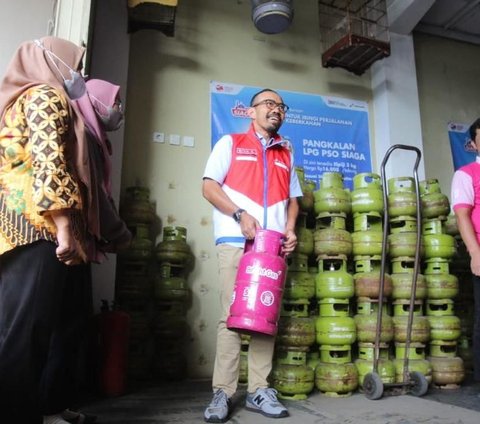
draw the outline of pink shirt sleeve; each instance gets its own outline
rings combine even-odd
[[[462,170],[459,170],[454,173],[454,176],[452,182],[451,197],[451,201],[453,210],[461,208],[470,208],[474,206],[474,190],[471,176]]]

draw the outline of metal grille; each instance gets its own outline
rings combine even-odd
[[[388,23],[385,0],[319,0],[319,27],[324,50],[322,57],[322,64],[326,67],[342,67],[357,74],[363,73],[374,61],[384,58],[390,54]]]
[[[161,5],[156,3],[145,2],[133,7],[128,7],[128,32],[134,32],[143,29],[156,29],[168,36],[174,36],[175,29],[176,7],[172,6]]]

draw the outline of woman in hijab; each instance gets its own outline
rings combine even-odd
[[[123,115],[119,93],[120,87],[106,81],[93,79],[86,82],[86,92],[73,102],[77,107],[84,122],[89,155],[90,172],[93,176],[90,181],[95,181],[97,186],[92,191],[98,200],[98,216],[101,238],[87,237],[87,257],[90,262],[101,262],[107,252],[115,252],[130,243],[131,235],[123,220],[120,218],[111,195],[111,169],[110,156],[112,152],[106,132],[118,129],[123,124]],[[74,339],[68,342],[70,335],[63,337],[54,337],[51,342],[47,367],[41,382],[41,401],[45,414],[44,423],[61,424],[67,421],[77,424],[86,424],[94,422],[96,417],[70,409],[73,396],[70,395],[78,380],[82,381],[81,377],[76,379],[77,370],[71,369],[72,359],[80,355],[76,349],[87,343]],[[85,335],[86,320],[80,309],[75,315],[77,319],[72,321],[71,334]],[[89,288],[82,294],[88,298],[83,304],[91,304],[90,293],[90,281],[86,280],[84,285]],[[89,310],[88,306],[82,309]],[[80,292],[78,297],[83,297]],[[73,305],[70,301],[69,308]]]
[[[21,424],[61,423],[65,421],[44,421],[40,395],[40,382],[46,377],[52,343],[56,340],[63,345],[72,340],[64,336],[75,326],[71,323],[87,312],[84,304],[78,301],[84,293],[76,293],[88,277],[89,240],[101,240],[96,174],[91,167],[90,149],[85,120],[76,101],[86,94],[85,82],[80,73],[84,49],[64,40],[54,37],[45,37],[39,40],[23,43],[17,50],[0,85],[0,414],[2,421]]]
[[[96,79],[91,79],[86,82],[87,95],[78,100],[78,105],[84,119],[88,134],[90,167],[90,172],[95,175],[97,186],[98,218],[100,238],[96,239],[94,245],[89,248],[89,256],[93,262],[102,262],[105,252],[116,252],[127,245],[131,239],[131,235],[124,222],[119,216],[112,198],[111,187],[111,171],[112,167],[110,159],[113,149],[106,133],[119,129],[124,121],[123,109],[120,97],[120,87],[107,81]]]

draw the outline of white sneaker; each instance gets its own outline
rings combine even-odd
[[[231,410],[231,401],[223,390],[219,388],[214,394],[213,398],[211,402],[204,412],[204,418],[205,422],[212,423],[223,423],[227,421]]]
[[[246,400],[246,409],[254,412],[258,412],[267,417],[272,418],[280,418],[289,416],[288,410],[278,401],[276,394],[279,392],[272,388],[258,388],[254,394],[248,393]]]

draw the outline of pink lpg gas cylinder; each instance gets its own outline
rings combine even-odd
[[[246,240],[244,254],[240,260],[235,283],[227,326],[231,330],[249,333],[255,332],[275,336],[277,332],[277,323],[279,316],[286,274],[286,262],[281,250],[284,235],[276,231],[262,229],[257,231],[254,241]]]

